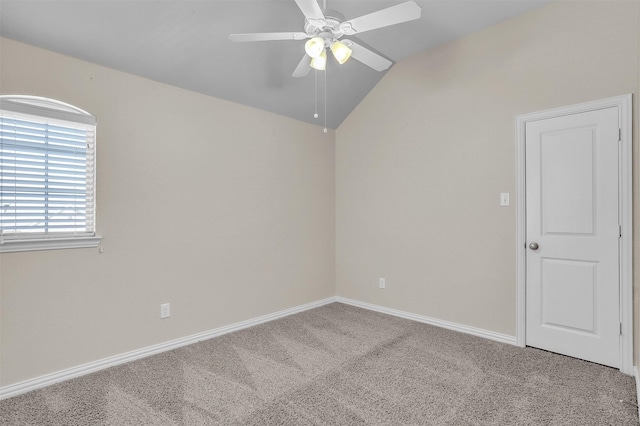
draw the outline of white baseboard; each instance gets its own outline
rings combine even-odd
[[[395,316],[410,320],[428,324],[455,331],[473,335],[484,338],[513,345],[517,345],[516,337],[456,323],[402,311],[384,307],[338,296],[334,299],[338,302]]]
[[[211,330],[109,357],[52,373],[0,388],[0,400],[15,396],[111,367],[170,350],[264,323],[335,302],[342,303],[411,320],[477,336],[504,343],[515,345],[517,341],[515,337],[468,326],[384,307],[337,296],[313,302]],[[637,369],[635,369],[636,383],[638,383]]]
[[[111,367],[170,350],[205,340],[284,317],[335,302],[336,297],[331,297],[322,300],[291,308],[204,332],[139,349],[118,355],[91,362],[78,366],[48,374],[7,386],[0,387],[0,400],[28,392]]]

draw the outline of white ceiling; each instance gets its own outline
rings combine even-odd
[[[0,0],[0,35],[67,55],[190,90],[240,103],[315,124],[324,125],[323,87],[324,73],[318,71],[318,119],[314,119],[315,71],[302,79],[290,77],[304,52],[304,41],[275,41],[251,43],[234,43],[227,40],[230,33],[303,31],[304,18],[294,0],[82,0]],[[546,4],[551,0],[416,0],[422,9],[422,19],[364,33],[353,38],[395,62]],[[327,74],[327,125],[336,129],[384,75],[354,60],[339,66],[330,59]],[[327,6],[350,19],[401,3],[406,0],[328,0]]]

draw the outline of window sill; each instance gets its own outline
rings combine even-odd
[[[32,251],[64,249],[87,248],[96,248],[100,243],[103,237],[97,236],[91,237],[60,238],[25,240],[14,240],[4,241],[0,246],[0,253]]]

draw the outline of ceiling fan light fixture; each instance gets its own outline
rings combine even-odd
[[[311,63],[311,67],[317,70],[318,70],[322,71],[326,69],[327,55],[325,50],[324,50],[316,57],[312,58]]]
[[[343,64],[350,58],[352,51],[348,46],[343,43],[339,41],[335,41],[331,46],[331,50],[335,58],[339,64]]]
[[[305,52],[312,58],[316,58],[321,55],[325,48],[325,41],[320,37],[314,37],[310,39],[305,43]]]

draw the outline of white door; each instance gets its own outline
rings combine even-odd
[[[620,366],[619,266],[618,161],[619,120],[617,107],[603,109],[526,123],[526,268],[526,345],[532,346],[615,367]]]

